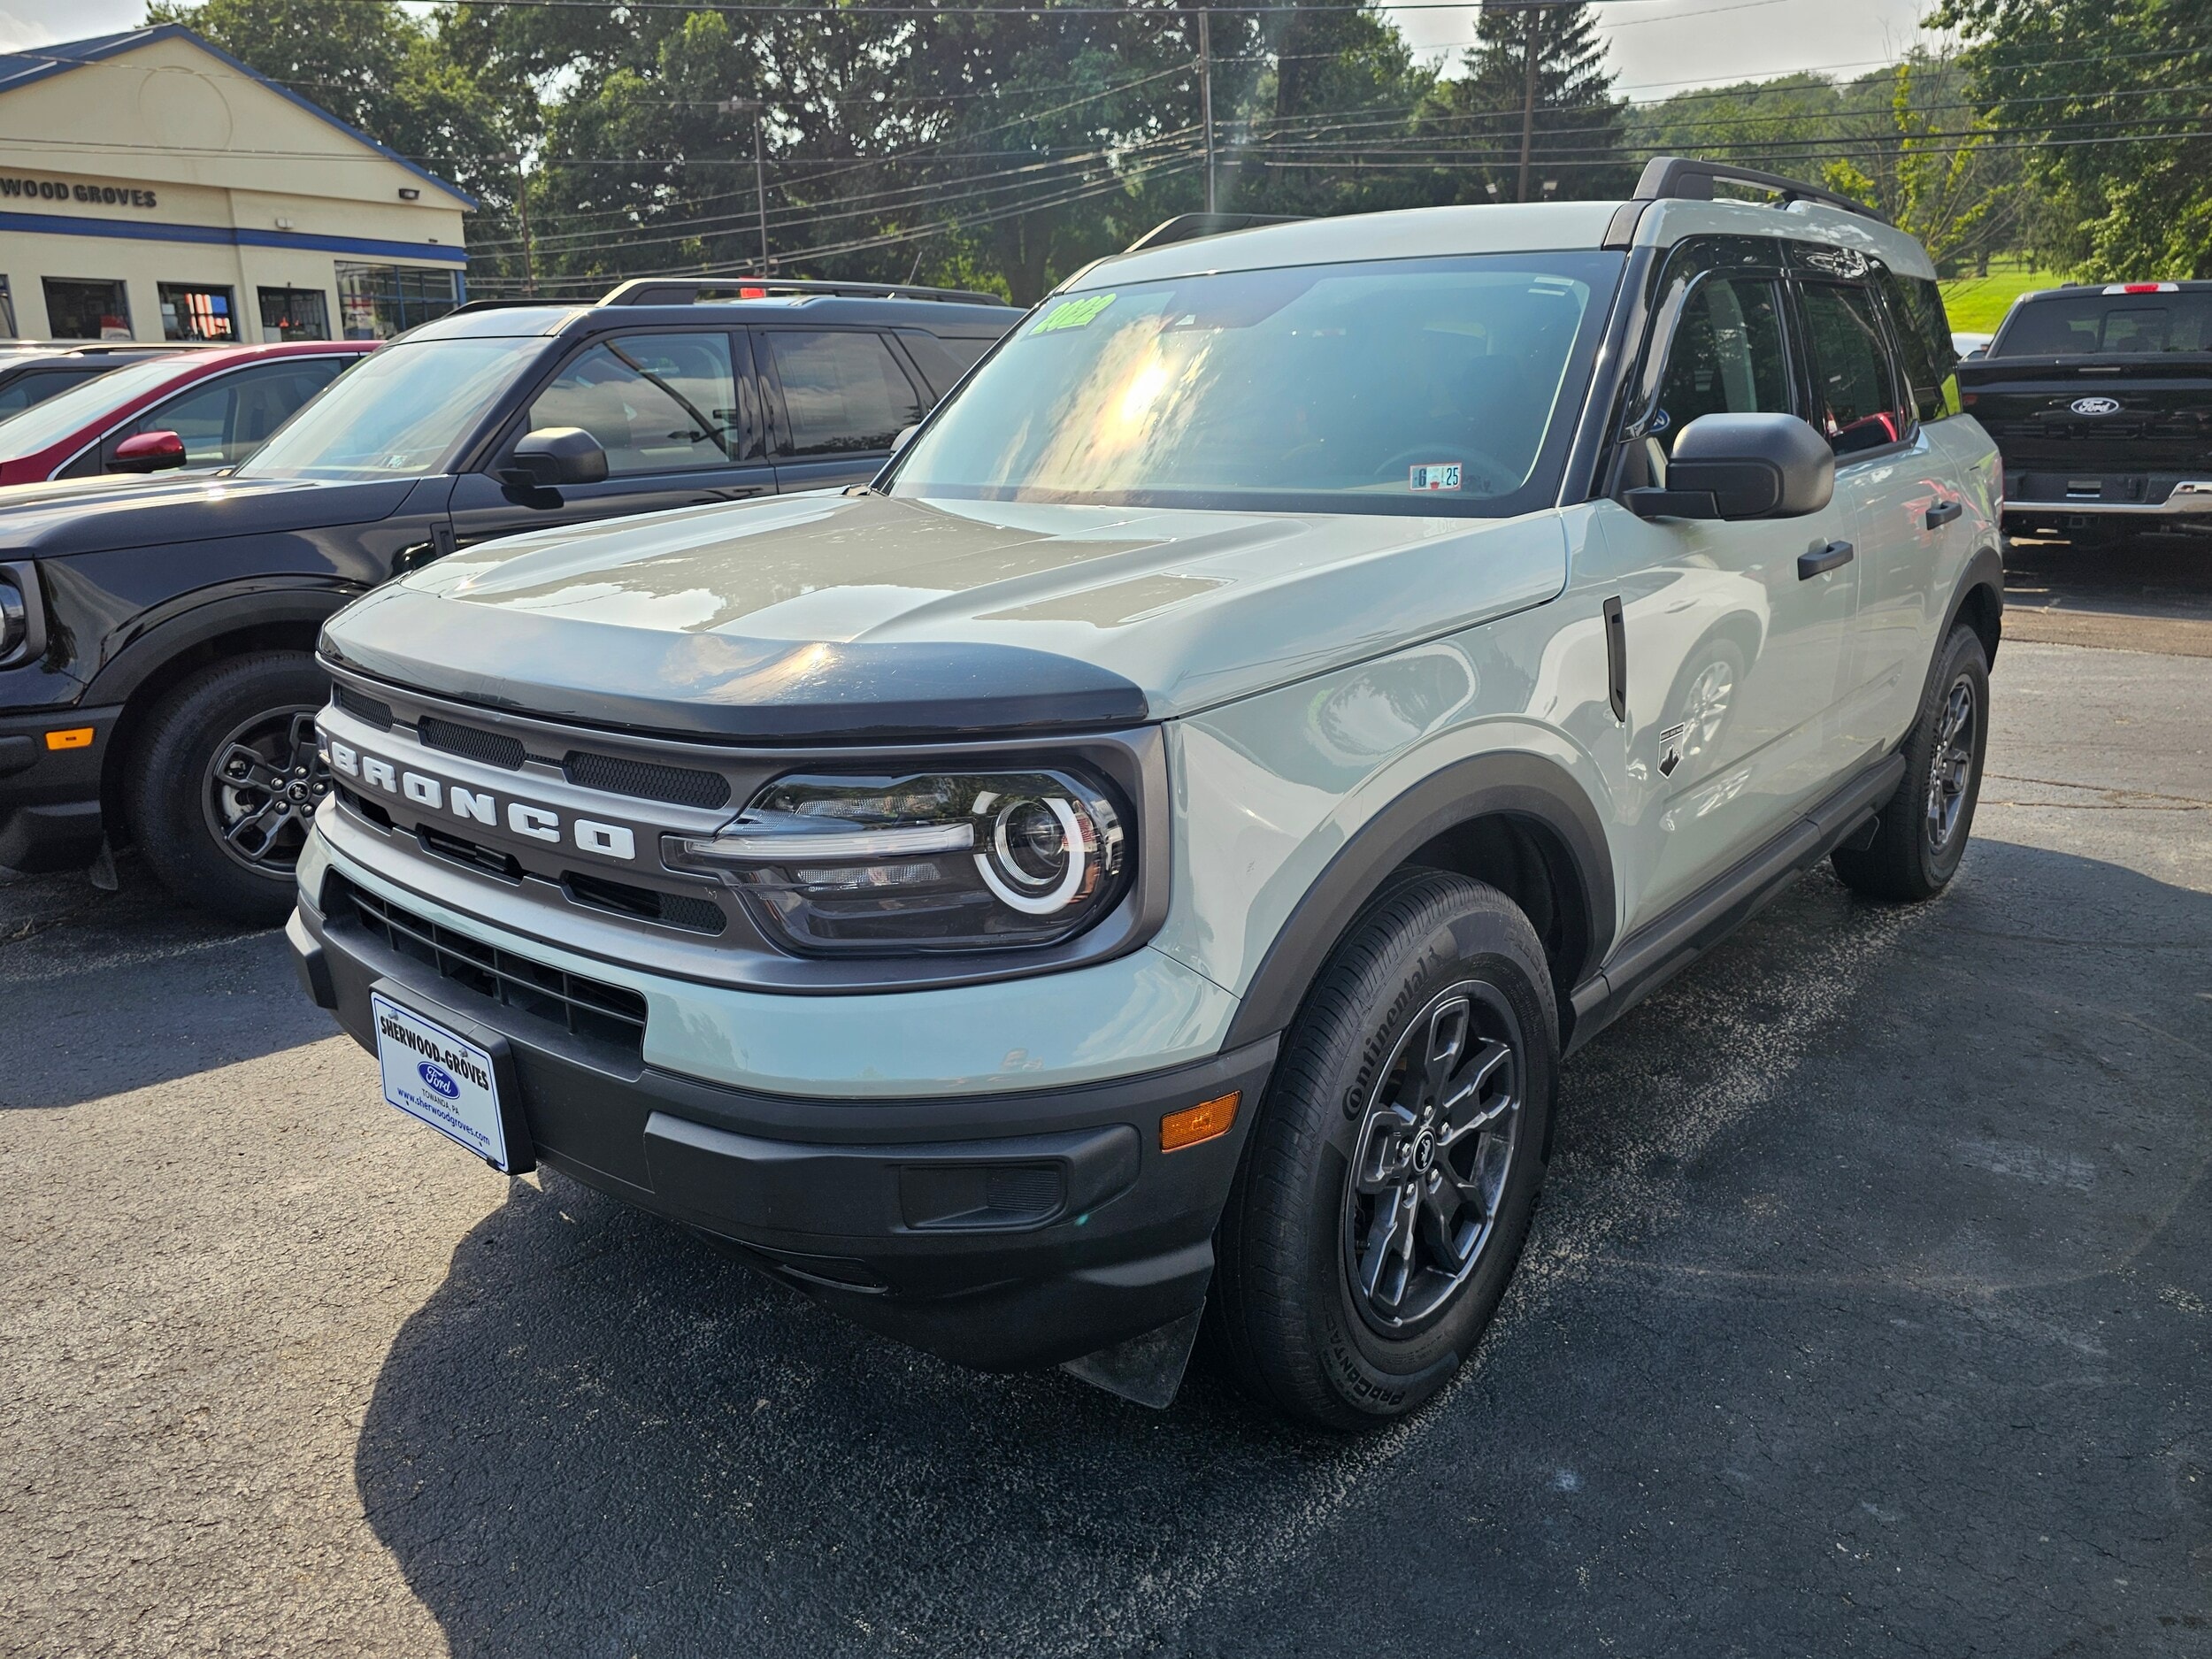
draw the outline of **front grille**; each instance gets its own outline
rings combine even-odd
[[[388,704],[339,683],[334,686],[334,697],[339,705],[360,719],[381,728],[388,729],[394,723],[393,713]]]
[[[559,1026],[575,1037],[619,1049],[633,1056],[641,1056],[647,1010],[644,998],[638,993],[576,975],[469,938],[373,895],[334,873],[325,886],[325,909],[334,921],[350,918],[390,950],[433,967],[439,975],[523,1014]]]
[[[664,892],[569,871],[561,878],[565,893],[572,902],[641,920],[658,923],[710,935],[720,935],[728,924],[721,907],[703,897]]]
[[[727,779],[717,772],[614,757],[582,751],[570,751],[563,760],[564,772],[571,783],[603,792],[705,809],[726,807],[731,794]]]
[[[349,788],[339,784],[335,792],[342,803],[369,823],[382,830],[388,831],[394,829],[394,823],[388,810],[380,804],[366,799]]]
[[[526,874],[518,860],[510,854],[488,848],[466,839],[425,825],[418,827],[417,837],[425,851],[465,865],[510,883],[519,883]]]
[[[487,732],[426,715],[418,721],[418,734],[422,745],[511,771],[519,769],[526,757],[523,742],[511,735]]]

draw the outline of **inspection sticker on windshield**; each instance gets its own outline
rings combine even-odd
[[[1064,300],[1047,313],[1032,331],[1036,334],[1087,326],[1115,301],[1116,295],[1109,292]]]
[[[422,1120],[503,1171],[511,1168],[491,1056],[475,1045],[373,991],[371,1000],[385,1102]]]
[[[1417,492],[1458,491],[1462,488],[1463,463],[1431,463],[1409,467],[1409,486],[1410,490]]]

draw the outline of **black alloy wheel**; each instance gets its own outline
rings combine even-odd
[[[1519,1137],[1522,1033],[1510,1003],[1496,987],[1471,979],[1440,990],[1405,1028],[1364,1110],[1347,1174],[1340,1231],[1347,1277],[1362,1315],[1375,1331],[1403,1337],[1428,1327],[1464,1289],[1492,1237]]]
[[[1893,796],[1882,805],[1872,841],[1863,848],[1838,848],[1831,860],[1838,877],[1860,893],[1884,899],[1917,902],[1940,892],[1956,872],[1968,846],[1988,741],[1988,657],[1982,641],[1971,628],[1962,624],[1949,634],[1930,675],[1917,717],[1901,748],[1906,772]]]
[[[253,872],[288,875],[295,870],[315,809],[330,787],[329,773],[319,756],[313,708],[281,708],[252,716],[227,734],[209,764],[202,800],[210,832],[227,856]]]
[[[125,777],[130,824],[148,865],[173,895],[206,910],[253,926],[277,926],[292,910],[296,866],[317,806],[329,792],[330,781],[317,756],[313,718],[328,696],[327,680],[306,651],[274,651],[214,662],[176,683],[150,711],[142,741],[133,747]]]
[[[1208,1305],[1209,1337],[1245,1390],[1284,1417],[1340,1432],[1371,1429],[1414,1412],[1440,1389],[1473,1349],[1500,1302],[1525,1237],[1543,1172],[1558,1061],[1558,1018],[1549,965],[1527,918],[1498,890],[1458,874],[1417,869],[1394,879],[1354,924],[1318,974],[1284,1041],[1217,1233],[1217,1272]]]

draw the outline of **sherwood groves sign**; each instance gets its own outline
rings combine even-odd
[[[89,205],[120,206],[150,210],[157,205],[155,190],[140,187],[73,180],[45,180],[18,176],[0,176],[0,204],[12,198],[20,200],[71,201]]]

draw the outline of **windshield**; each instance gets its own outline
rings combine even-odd
[[[178,376],[181,365],[172,357],[155,357],[99,373],[96,377],[0,420],[0,459],[16,459],[35,454],[65,439],[141,395],[156,390]]]
[[[539,357],[546,342],[539,338],[444,338],[386,346],[360,362],[302,410],[238,469],[241,475],[351,478],[378,478],[435,473],[522,370]]]
[[[1604,308],[1622,261],[1613,253],[1554,253],[1425,258],[1210,274],[1065,295],[1040,307],[901,457],[890,489],[902,495],[1302,511],[1500,515],[1526,511],[1549,496]]]
[[[2024,302],[2008,322],[1988,354],[1993,357],[2060,357],[2212,352],[2212,290],[2107,294],[2098,291],[2058,295]]]

